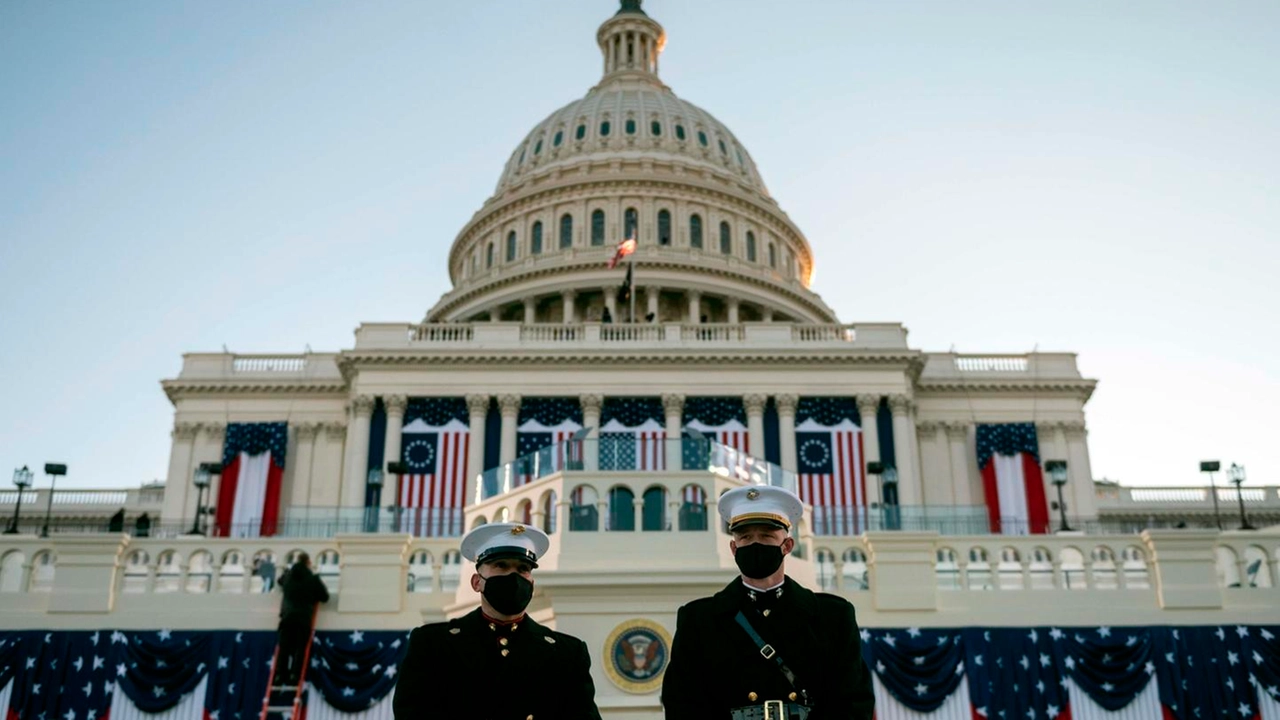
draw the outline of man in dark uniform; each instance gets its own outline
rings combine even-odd
[[[463,537],[461,555],[477,564],[470,586],[481,595],[481,607],[459,618],[416,628],[411,635],[407,655],[399,670],[393,705],[395,720],[601,720],[595,704],[588,649],[580,639],[542,627],[524,613],[533,593],[532,571],[549,546],[549,538],[535,527],[516,523],[482,525]]]
[[[712,597],[697,600],[680,608],[670,660],[664,679],[662,697],[666,720],[871,720],[875,702],[869,671],[862,658],[860,636],[853,605],[841,597],[809,591],[784,574],[783,560],[796,546],[789,529],[801,516],[804,508],[796,495],[777,487],[743,487],[724,493],[719,503],[719,513],[733,536],[729,546],[742,575]]]

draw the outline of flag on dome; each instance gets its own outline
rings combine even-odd
[[[1041,534],[1049,532],[1049,516],[1043,477],[1039,460],[1038,444],[1035,425],[1030,423],[1010,423],[1006,424],[978,424],[976,431],[976,450],[983,483],[985,502],[988,512],[990,531],[997,534]]]
[[[608,263],[608,268],[613,269],[623,258],[634,253],[637,247],[637,242],[633,235],[617,244],[615,253]]]
[[[276,532],[279,520],[280,498],[288,438],[287,423],[283,422],[263,423],[232,423],[227,425],[222,458],[222,471],[217,496],[214,531],[216,535],[226,537],[272,536]]]

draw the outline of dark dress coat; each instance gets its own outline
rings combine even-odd
[[[280,577],[280,585],[284,596],[281,604],[280,617],[283,622],[302,624],[310,627],[315,608],[318,603],[326,602],[331,598],[322,580],[304,565],[295,564]]]
[[[715,595],[680,607],[670,660],[664,676],[662,695],[666,720],[728,720],[732,708],[786,699],[793,689],[774,661],[765,659],[735,617],[741,609],[764,640],[773,646],[796,676],[798,686],[808,692],[811,720],[870,720],[873,716],[874,700],[871,677],[861,655],[861,640],[853,605],[839,596],[812,592],[787,577],[780,595],[769,593],[768,602],[752,600],[739,577]],[[748,694],[755,692],[757,699],[752,703]],[[770,609],[767,617],[762,611],[764,604]]]
[[[563,633],[555,632],[526,617],[515,630],[505,632],[501,624],[491,626],[479,609],[449,622],[423,625],[412,632],[406,658],[398,671],[393,707],[396,720],[528,720],[601,720],[595,704],[588,649],[581,640]]]

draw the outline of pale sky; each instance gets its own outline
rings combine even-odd
[[[1201,458],[1245,464],[1251,484],[1280,484],[1280,289],[1280,4],[1273,2],[1064,2],[649,0],[644,6],[669,32],[661,77],[681,96],[712,112],[746,144],[778,202],[806,234],[818,258],[814,287],[845,321],[902,321],[916,349],[970,352],[1074,351],[1099,388],[1086,408],[1094,474],[1134,485],[1196,485]],[[0,469],[58,461],[71,466],[63,487],[126,487],[165,477],[173,416],[158,381],[178,375],[183,351],[291,352],[347,349],[361,321],[417,321],[449,286],[443,260],[456,233],[492,191],[505,161],[530,127],[595,84],[601,64],[594,31],[618,6],[613,0],[478,0],[320,3],[204,2],[53,3],[30,0],[0,3]]]

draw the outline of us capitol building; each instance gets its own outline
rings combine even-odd
[[[1236,492],[1220,491],[1222,532],[1202,490],[1142,492],[1092,481],[1085,408],[1097,381],[1081,376],[1073,353],[965,355],[915,349],[900,323],[843,322],[812,288],[815,248],[770,194],[746,146],[709,112],[679,97],[661,81],[659,60],[668,35],[636,0],[626,0],[597,32],[603,72],[597,85],[534,125],[502,166],[495,190],[457,234],[447,259],[452,288],[417,322],[362,324],[348,350],[297,355],[186,354],[178,377],[161,382],[175,409],[168,477],[163,486],[112,495],[128,516],[121,532],[74,532],[76,519],[95,523],[102,509],[58,505],[66,531],[38,536],[42,495],[0,548],[0,636],[6,631],[270,631],[280,602],[253,571],[266,558],[281,569],[296,551],[308,551],[335,598],[319,613],[319,631],[402,631],[475,608],[458,544],[464,530],[491,521],[523,521],[549,530],[552,548],[536,575],[535,619],[586,640],[604,718],[661,718],[657,693],[678,605],[716,591],[737,574],[714,505],[721,492],[744,483],[781,484],[799,492],[808,506],[787,571],[801,583],[850,598],[872,649],[881,629],[1280,625],[1280,530],[1234,531]],[[1276,488],[1247,491],[1256,525],[1280,522]],[[906,707],[877,675],[881,717],[908,717]],[[610,266],[625,238],[635,239],[635,253]],[[391,717],[375,691],[365,715]],[[311,712],[327,718],[324,701],[313,696]]]

